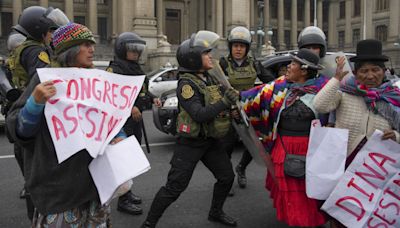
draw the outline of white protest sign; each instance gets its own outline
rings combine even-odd
[[[322,209],[346,226],[354,228],[363,227],[400,227],[400,144],[391,140],[381,140],[382,132],[376,130],[364,146],[359,152],[330,196],[325,202]]]
[[[320,64],[324,66],[324,69],[320,70],[319,73],[328,77],[334,77],[335,73],[336,73],[337,63],[337,59],[341,56],[345,56],[345,53],[341,52],[338,52],[331,55],[326,55],[325,57],[321,58]],[[346,76],[354,75],[352,74],[352,70],[349,62],[346,57],[345,62],[345,64],[343,70],[343,71],[347,71],[349,72]]]
[[[127,119],[131,114],[131,110],[144,81],[144,76],[126,76],[112,73],[96,69],[72,68],[42,68],[37,70],[41,82],[52,80],[57,90],[56,95],[51,98],[45,105],[45,114],[46,120],[56,151],[59,164],[81,150],[86,149],[89,153],[94,158],[103,153],[106,146],[120,130]]]
[[[118,188],[120,186],[127,181],[149,170],[150,169],[150,165],[141,147],[135,137],[134,135],[116,144],[107,146],[104,154],[97,157],[90,163],[89,170],[97,189],[102,204],[109,202],[114,193]]]

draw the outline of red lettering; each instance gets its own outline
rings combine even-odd
[[[379,203],[380,207],[384,209],[386,209],[392,206],[393,206],[396,211],[396,215],[399,215],[400,211],[400,206],[394,202],[390,202],[386,204],[383,204],[383,202],[385,198],[382,198]]]
[[[54,130],[56,135],[56,139],[59,140],[60,138],[60,131],[63,134],[64,138],[67,138],[67,134],[63,125],[63,124],[60,119],[59,119],[55,116],[53,115],[51,118],[53,126],[54,126]]]
[[[367,224],[368,224],[368,228],[380,228],[378,227],[388,228],[388,226],[384,223],[378,223],[374,225],[371,224],[371,223],[374,219],[374,217],[370,217],[372,218],[369,218]]]
[[[378,186],[370,181],[367,177],[375,178],[380,180],[384,180],[385,178],[384,176],[380,174],[374,169],[369,166],[371,165],[369,165],[364,162],[363,165],[365,167],[373,173],[373,174],[370,173],[358,172],[356,170],[355,174],[361,178],[377,190]]]
[[[80,84],[81,88],[81,100],[90,99],[91,97],[91,93],[90,91],[91,87],[91,83],[90,78],[84,79],[86,78],[80,78],[81,86]],[[86,97],[85,96],[86,94]]]
[[[77,106],[77,111],[79,120],[83,120],[83,117],[81,115],[81,109],[83,109],[87,107],[86,105],[78,103]]]
[[[354,182],[355,179],[353,178],[348,182],[347,187],[353,187],[355,188],[360,192],[366,196],[369,200],[369,201],[373,201],[372,200],[374,196],[374,193],[369,194],[363,189]]]
[[[368,154],[371,159],[378,165],[385,174],[386,175],[388,174],[387,170],[383,167],[385,163],[385,162],[389,161],[395,164],[396,162],[395,160],[385,155],[384,154],[371,152],[371,153]],[[378,159],[382,159],[379,163]]]
[[[109,103],[112,103],[110,96],[108,93],[110,91],[111,87],[108,81],[104,81],[104,88],[103,101],[105,104],[106,97],[108,99]]]
[[[121,119],[115,119],[115,122],[114,120],[114,116],[111,116],[111,117],[108,123],[108,126],[107,137],[110,133],[115,127],[118,123],[119,121],[120,123]]]
[[[76,118],[72,116],[69,116],[68,113],[69,110],[75,106],[72,104],[68,105],[64,110],[63,115],[66,120],[74,122],[73,123],[73,127],[69,132],[70,134],[74,133],[77,128],[78,124],[78,122]]]
[[[115,90],[120,86],[117,84],[112,84],[112,104],[114,107],[118,107],[117,106],[115,102],[115,98],[117,97],[116,91]]]
[[[48,99],[48,102],[53,105],[53,104],[57,103],[60,99]],[[63,82],[62,80],[58,79],[54,80],[53,79],[53,83],[54,85],[58,83]]]
[[[133,87],[130,97],[129,102],[129,108],[131,106],[134,100],[134,98],[136,95],[138,88],[137,90],[137,86]]]
[[[388,193],[390,195],[400,201],[400,196],[395,193],[388,187],[388,189],[387,187],[384,191],[384,194]]]
[[[69,98],[73,100],[77,100],[79,95],[78,84],[76,80],[72,79],[68,82],[67,89],[67,98]],[[72,97],[72,89],[74,89],[75,95],[76,96]]]
[[[100,81],[99,79],[95,78],[94,77],[92,84],[92,90],[93,96],[96,100],[101,101],[101,92],[99,90],[95,90],[96,88],[96,83]]]
[[[400,179],[397,179],[392,182],[400,187]],[[400,175],[400,173],[397,174]]]
[[[118,107],[122,110],[126,108],[128,104],[129,98],[127,94],[125,94],[125,90],[127,89],[131,89],[131,87],[129,86],[123,86],[120,91],[122,93],[120,93],[122,97],[123,97],[125,101],[124,105]]]
[[[86,135],[89,139],[90,138],[94,135],[96,128],[94,121],[92,119],[91,120],[89,116],[91,112],[95,112],[98,113],[98,110],[95,108],[89,108],[87,111],[85,116],[92,126],[92,131],[90,133],[86,133]]]
[[[363,217],[365,214],[365,209],[364,209],[362,204],[361,201],[354,197],[350,196],[345,196],[347,197],[343,197],[336,201],[335,205],[349,213],[355,217],[356,217],[357,221],[360,221]],[[358,214],[350,208],[349,209],[346,205],[342,205],[343,201],[344,203],[346,201],[354,201],[354,203],[349,203],[350,205],[354,205],[355,202],[359,207],[360,210]],[[356,207],[355,209],[357,209]]]
[[[390,222],[387,220],[385,215],[382,215],[378,214],[379,210],[379,208],[376,208],[376,209],[373,214],[374,215],[378,217],[380,219],[386,223],[390,225],[393,225],[396,221],[397,220],[393,220]]]
[[[100,129],[99,129],[97,137],[94,139],[97,141],[101,141],[102,139],[101,134],[103,130],[103,128],[105,121],[106,117],[108,114],[106,112],[102,111],[102,119],[99,125]]]

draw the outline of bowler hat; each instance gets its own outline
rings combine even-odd
[[[380,61],[384,62],[388,61],[388,57],[384,55],[382,55],[382,44],[380,41],[372,39],[368,39],[366,40],[362,40],[357,43],[357,45],[356,56],[352,57],[349,59],[351,62],[370,61]]]
[[[302,68],[309,69],[319,70],[323,69],[323,66],[319,64],[318,64],[320,59],[318,55],[310,50],[306,48],[301,48],[296,55],[292,55],[292,58],[302,64]]]

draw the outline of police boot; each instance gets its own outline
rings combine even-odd
[[[143,210],[138,206],[133,203],[130,198],[129,195],[125,194],[121,196],[120,196],[118,200],[118,203],[117,210],[121,212],[127,213],[133,215],[139,215],[143,213]]]
[[[238,164],[235,169],[235,170],[237,174],[237,181],[240,188],[245,188],[247,184],[247,179],[245,173],[245,168],[240,164]]]
[[[139,227],[142,228],[155,228],[156,226],[156,225],[149,222],[150,221],[146,221]]]
[[[128,191],[128,192],[123,195],[123,196],[128,198],[131,203],[136,204],[140,204],[142,203],[142,199],[138,196],[132,193],[132,191]]]
[[[218,222],[225,225],[234,227],[237,226],[237,222],[236,219],[233,218],[224,213],[222,210],[214,210],[212,209],[209,213],[208,219],[209,221]]]

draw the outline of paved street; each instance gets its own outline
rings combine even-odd
[[[174,138],[160,132],[153,126],[151,112],[146,112],[144,116],[152,152],[147,155],[151,165],[151,170],[135,179],[133,188],[135,193],[141,196],[143,200],[141,206],[144,210],[144,214],[137,216],[126,215],[116,211],[116,202],[112,202],[112,217],[113,227],[119,228],[130,227],[139,227],[143,221],[155,194],[161,185],[165,183],[167,173],[170,167],[169,163],[174,147]],[[159,222],[158,228],[181,228],[185,227],[202,228],[206,227],[215,228],[225,226],[210,222],[206,219],[211,200],[214,179],[209,171],[200,162],[188,188],[175,203],[169,207]],[[247,171],[248,177],[248,188],[239,190],[235,179],[235,196],[228,199],[225,205],[225,212],[239,219],[239,227],[259,228],[264,227],[287,227],[276,220],[274,211],[266,191],[263,186],[264,180],[264,169],[251,163]],[[24,201],[18,198],[18,194],[23,184],[23,180],[13,155],[12,145],[8,143],[3,131],[0,135],[0,227],[29,227],[29,222],[26,217]],[[238,148],[233,155],[232,161],[236,166],[240,155]]]

